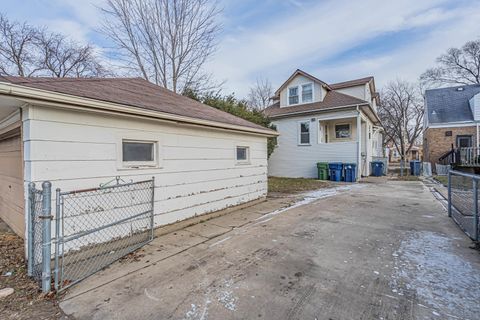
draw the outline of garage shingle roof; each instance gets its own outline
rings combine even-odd
[[[0,82],[5,82],[17,85],[59,93],[124,105],[131,107],[144,109],[186,117],[263,130],[269,131],[269,129],[235,116],[229,113],[214,108],[151,83],[141,78],[50,78],[36,77],[30,78],[5,76],[0,78]]]
[[[265,114],[270,117],[278,117],[294,113],[324,110],[339,107],[357,105],[365,105],[369,103],[365,101],[345,94],[334,91],[328,91],[323,101],[311,103],[292,106],[286,107],[280,107],[279,101],[265,109]]]
[[[472,97],[480,92],[480,85],[465,85],[461,86],[426,90],[425,97],[426,112],[428,117],[428,123],[431,124],[457,122],[473,121],[474,119],[470,108],[469,101]]]

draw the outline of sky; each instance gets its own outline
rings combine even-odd
[[[390,81],[397,79],[415,81],[426,68],[434,66],[437,57],[451,47],[459,47],[469,40],[480,39],[480,0],[279,0],[219,0],[219,4],[223,9],[219,19],[223,28],[218,40],[218,48],[205,67],[219,81],[225,81],[223,93],[234,93],[239,97],[245,97],[250,87],[259,79],[268,79],[276,90],[298,67],[328,83],[338,82],[373,75],[378,89]],[[27,21],[31,24],[45,26],[51,30],[63,33],[82,43],[94,43],[102,53],[112,44],[98,31],[103,18],[98,8],[105,4],[105,0],[1,0],[3,13],[12,20]]]

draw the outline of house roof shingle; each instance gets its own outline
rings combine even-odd
[[[330,83],[330,87],[334,90],[350,87],[355,86],[362,85],[367,83],[374,79],[372,76],[367,77],[358,79],[356,79],[342,82],[331,84]]]
[[[5,76],[0,78],[0,81],[22,86],[91,99],[125,105],[131,107],[144,109],[186,117],[257,129],[268,130],[268,129],[223,111],[217,109],[180,95],[140,78],[30,78]]]
[[[279,101],[265,109],[265,114],[270,117],[277,117],[300,112],[304,112],[322,110],[338,107],[357,105],[365,105],[369,103],[365,101],[345,94],[334,91],[328,91],[323,101],[293,106],[285,107],[280,107]]]
[[[462,86],[425,90],[425,102],[427,115],[429,124],[472,121],[474,120],[472,112],[470,108],[469,101],[472,97],[480,92],[480,85],[466,85]]]

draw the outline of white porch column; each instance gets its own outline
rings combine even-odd
[[[361,147],[361,116],[360,112],[357,106],[357,113],[358,111],[357,118],[357,135],[356,133],[357,141],[357,179],[360,179],[361,175],[361,169],[362,171],[361,164],[362,166]]]

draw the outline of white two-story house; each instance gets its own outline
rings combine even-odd
[[[332,162],[353,163],[357,165],[357,177],[370,175],[370,162],[376,157],[381,157],[383,153],[382,136],[382,130],[377,113],[377,106],[379,102],[379,96],[375,88],[374,78],[370,77],[332,84],[328,84],[313,76],[301,70],[296,70],[280,87],[275,94],[274,103],[265,110],[265,114],[270,118],[280,134],[277,147],[269,159],[269,175],[287,177],[305,177],[312,178],[317,177],[317,162]]]

